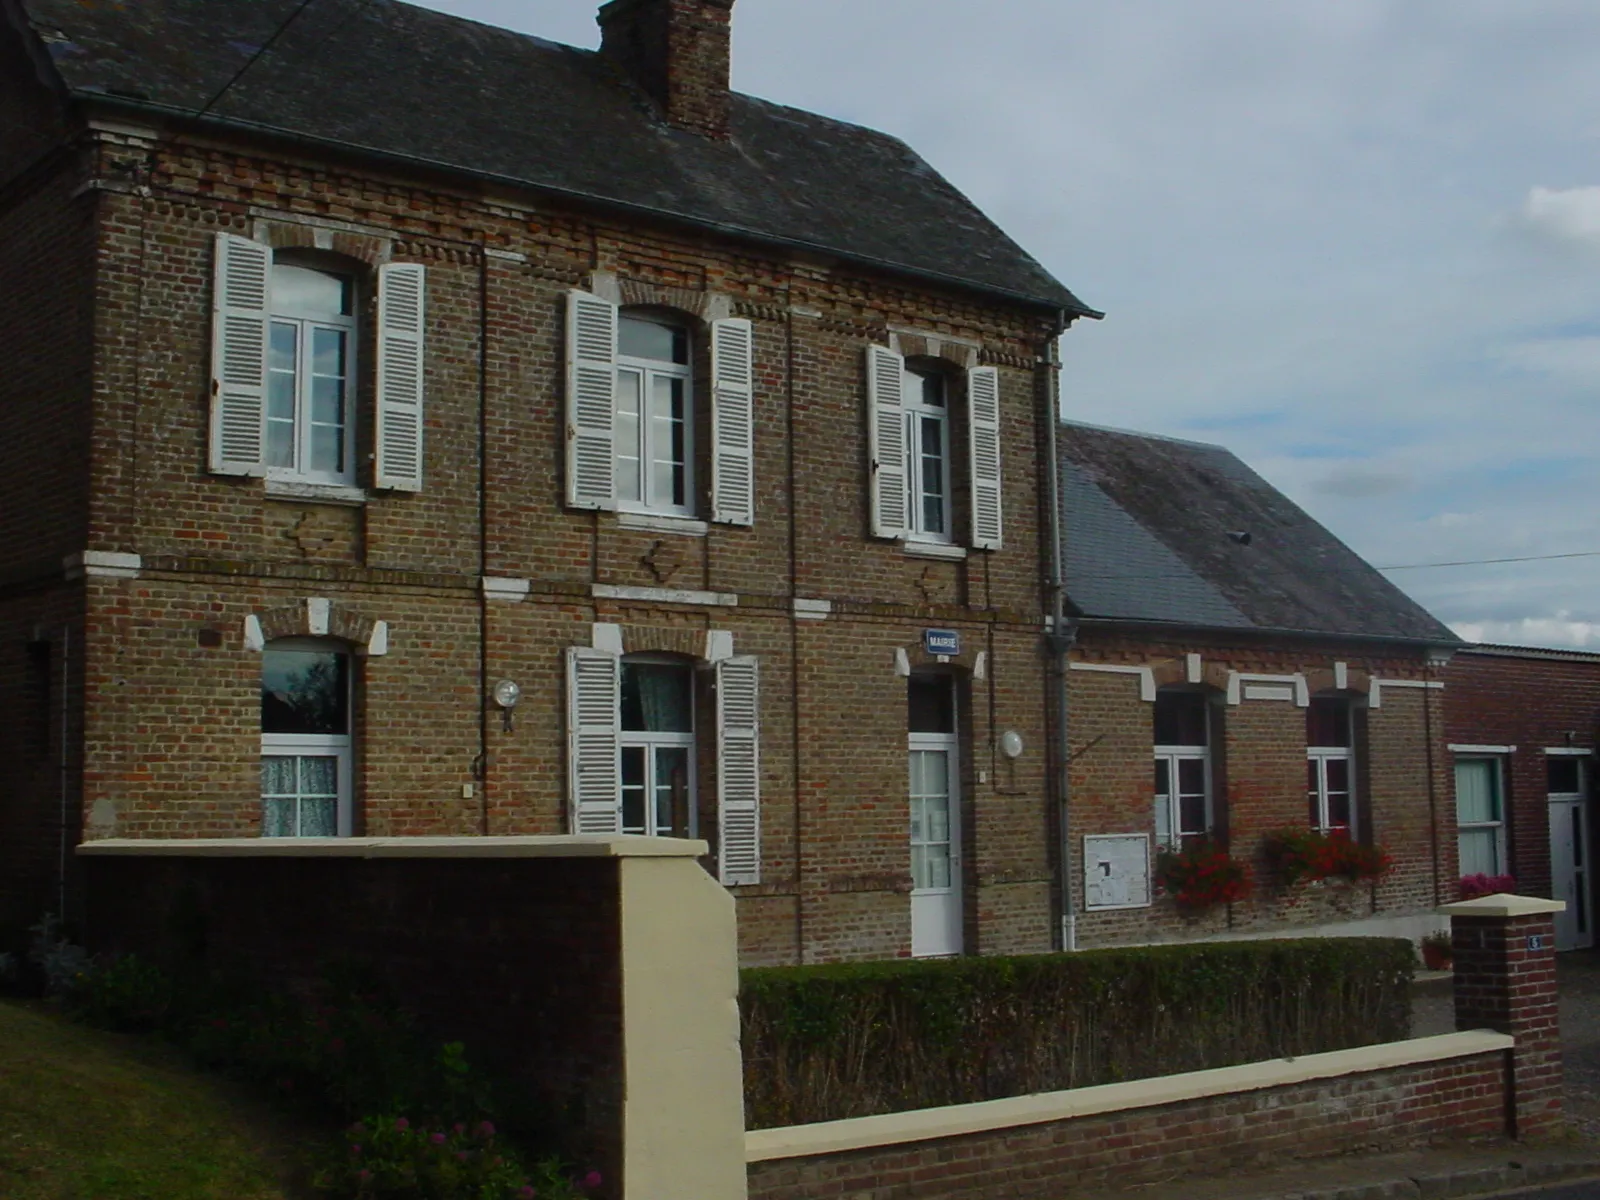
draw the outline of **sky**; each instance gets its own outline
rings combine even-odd
[[[853,0],[737,0],[732,84],[739,90],[901,136],[1106,320],[1080,322],[1064,337],[1063,414],[1066,418],[1225,444],[1377,567],[1592,553],[1594,557],[1389,571],[1388,576],[1468,640],[1600,649],[1600,405],[1600,5],[1590,0]],[[599,44],[591,0],[427,0],[427,6],[588,48]]]

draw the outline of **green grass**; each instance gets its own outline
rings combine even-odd
[[[294,1180],[295,1143],[308,1137],[236,1094],[228,1085],[186,1067],[171,1051],[151,1041],[106,1033],[78,1026],[36,1005],[0,1000],[0,1196],[8,1200],[303,1200],[307,1193]]]

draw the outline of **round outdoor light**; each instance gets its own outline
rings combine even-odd
[[[507,709],[514,708],[520,699],[521,693],[520,685],[511,680],[501,680],[495,684],[492,691],[493,699],[498,706]]]
[[[1022,736],[1016,730],[1008,730],[1001,735],[1000,742],[1000,747],[1006,758],[1015,759],[1023,753],[1024,743]]]

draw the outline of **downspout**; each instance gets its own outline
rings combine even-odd
[[[1432,696],[1435,689],[1426,685],[1422,690],[1423,694],[1428,806],[1430,822],[1430,841],[1433,900],[1436,907],[1442,903],[1441,892],[1441,871],[1436,786],[1436,771],[1432,711]],[[1435,664],[1435,652],[1430,648],[1424,650],[1424,684],[1432,684]]]
[[[69,621],[62,627],[59,771],[59,816],[58,915],[64,924],[67,920],[67,877],[69,850],[68,822],[70,783],[69,752],[70,710],[69,692],[70,674],[70,659],[72,650],[71,625]]]
[[[478,382],[478,482],[479,594],[480,621],[479,640],[479,750],[476,774],[480,798],[479,831],[482,836],[490,835],[490,768],[489,653],[488,644],[490,612],[488,595],[482,582],[488,577],[489,563],[488,537],[489,529],[487,490],[488,482],[487,458],[489,331],[488,307],[489,287],[487,270],[488,258],[486,239],[480,238],[478,249],[479,269],[478,292],[479,313]]]
[[[1061,949],[1075,952],[1077,911],[1073,887],[1074,874],[1069,803],[1071,754],[1068,727],[1068,656],[1076,634],[1076,627],[1068,627],[1065,610],[1065,579],[1058,447],[1060,358],[1058,340],[1069,324],[1065,312],[1059,314],[1056,333],[1047,346],[1046,369],[1048,373],[1046,431],[1048,517],[1050,548],[1050,571],[1048,585],[1050,620],[1047,643],[1052,683],[1056,741],[1056,792],[1060,826]]]

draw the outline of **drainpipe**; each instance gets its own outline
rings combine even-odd
[[[1048,515],[1050,550],[1050,571],[1048,585],[1051,625],[1047,635],[1055,718],[1057,773],[1056,792],[1059,809],[1062,915],[1061,948],[1069,953],[1076,950],[1077,913],[1073,887],[1073,863],[1069,802],[1071,753],[1068,729],[1068,656],[1076,635],[1076,625],[1068,626],[1065,611],[1065,582],[1058,446],[1060,358],[1058,340],[1069,324],[1065,312],[1058,317],[1056,336],[1050,340],[1046,356],[1049,378],[1046,432]]]

